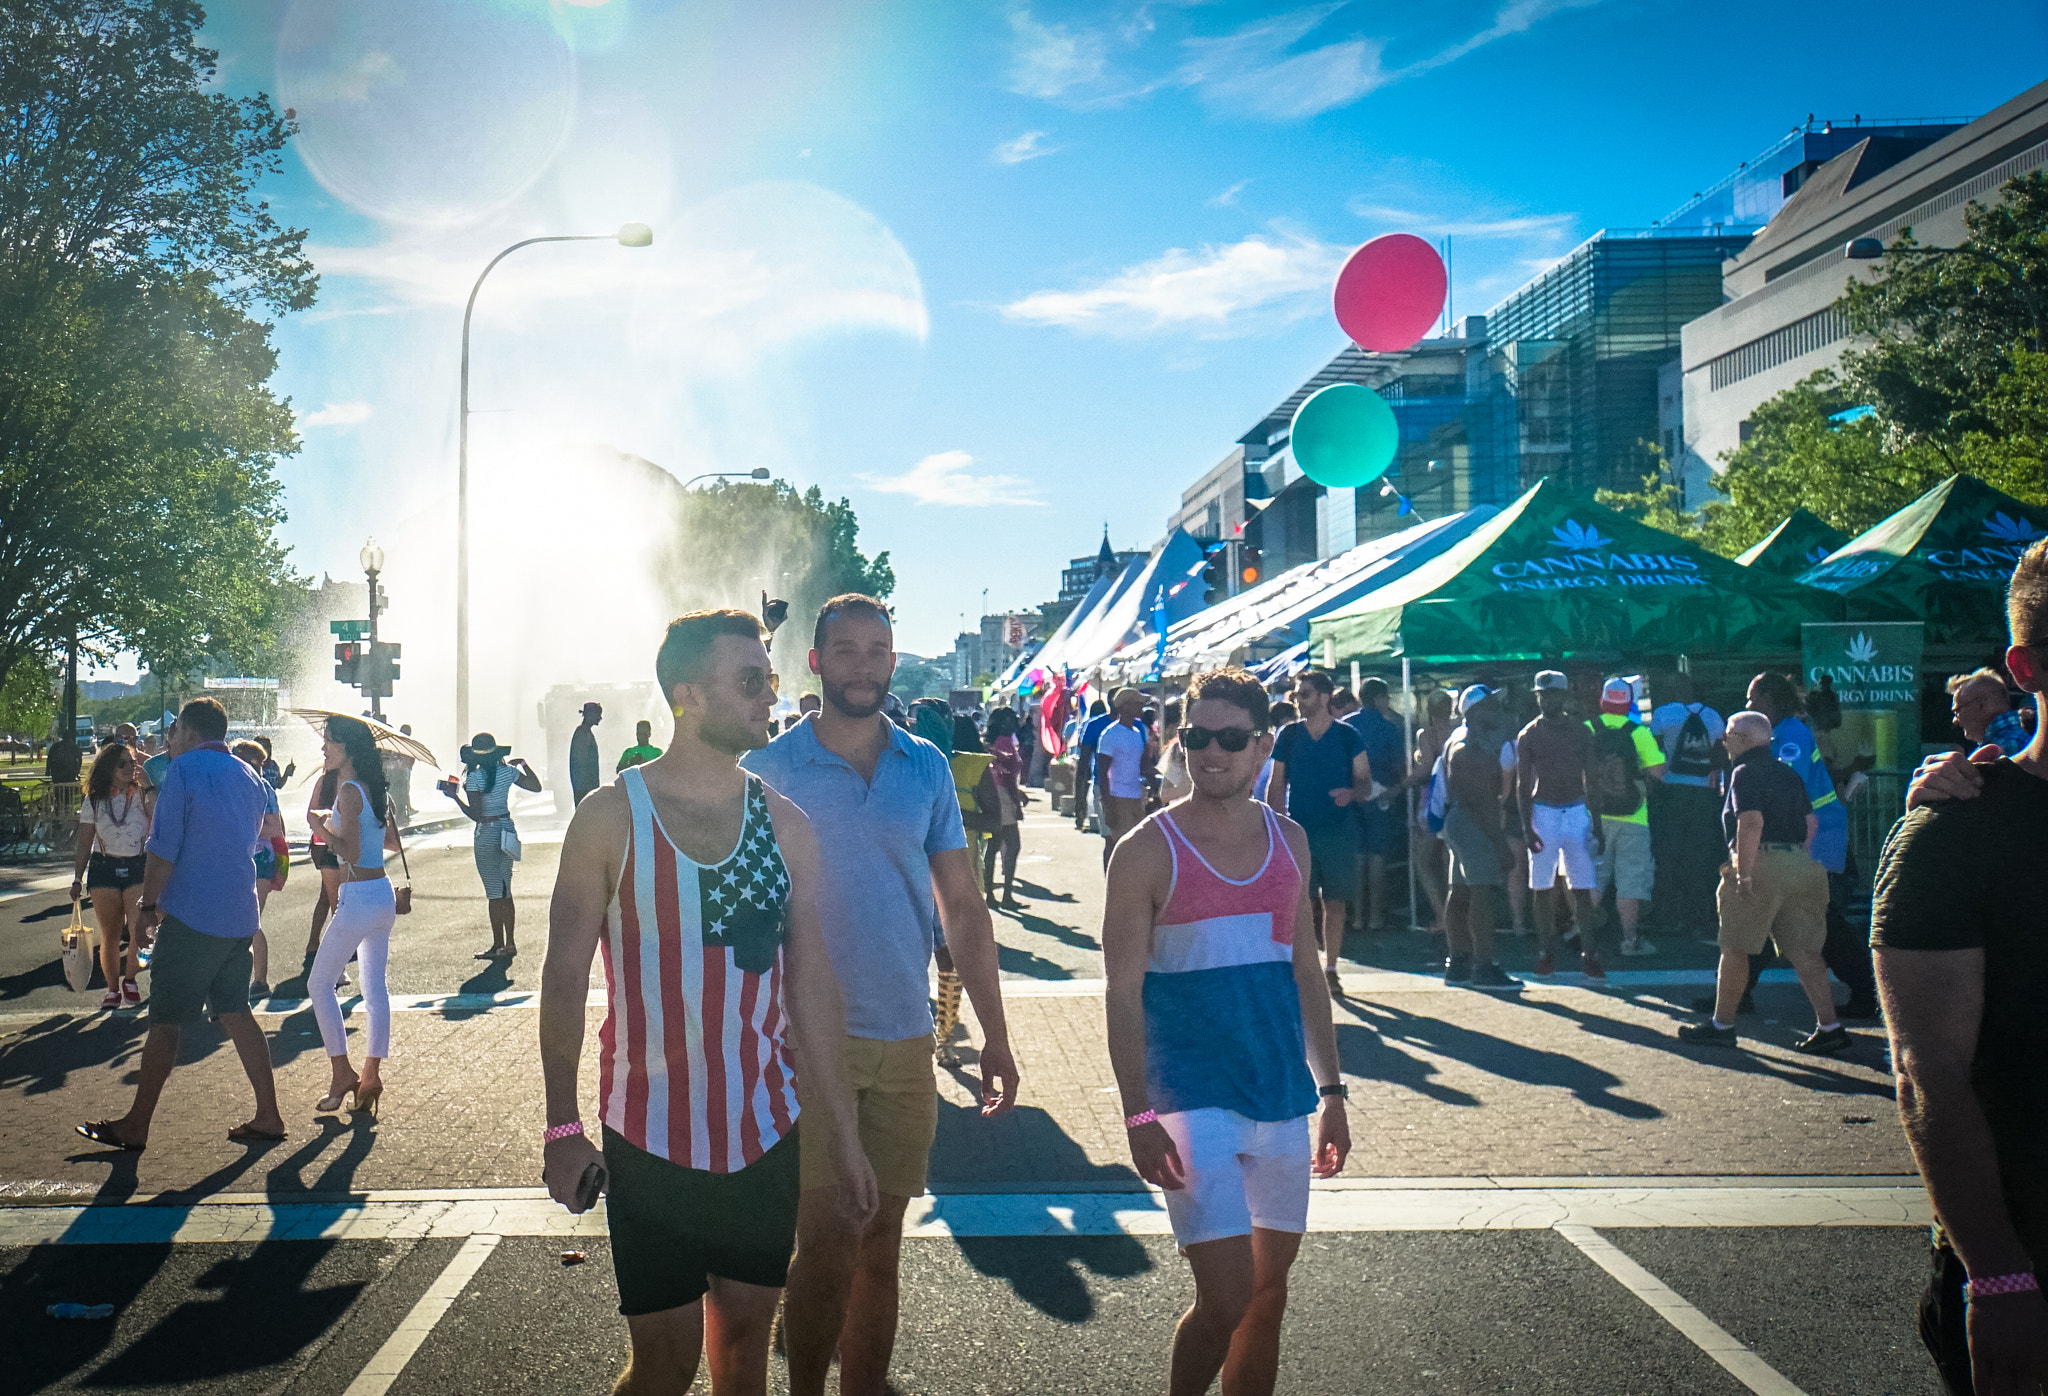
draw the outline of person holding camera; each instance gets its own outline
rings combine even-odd
[[[491,733],[479,732],[460,752],[465,769],[463,777],[444,779],[438,786],[474,824],[473,843],[475,863],[485,890],[493,940],[491,948],[474,956],[486,960],[510,959],[516,955],[514,903],[511,892],[512,863],[519,857],[519,841],[509,807],[510,793],[515,787],[537,792],[543,788],[540,779],[524,759],[511,756],[510,749],[497,743]]]

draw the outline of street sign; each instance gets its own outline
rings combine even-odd
[[[281,682],[276,678],[234,676],[232,677],[208,677],[203,680],[203,687],[210,689],[233,690],[278,690]]]
[[[330,629],[333,634],[348,639],[366,638],[371,632],[371,623],[367,620],[335,620],[330,623]]]

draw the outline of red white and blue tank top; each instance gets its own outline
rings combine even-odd
[[[1172,855],[1171,889],[1153,932],[1151,954],[1143,984],[1148,1104],[1161,1113],[1220,1107],[1257,1121],[1291,1120],[1312,1113],[1318,1098],[1308,1066],[1292,948],[1303,875],[1272,811],[1262,805],[1268,841],[1267,856],[1256,875],[1240,882],[1218,874],[1165,812],[1155,815]]]
[[[790,885],[759,778],[747,776],[742,827],[734,851],[717,865],[700,865],[681,853],[662,828],[638,767],[621,776],[629,801],[632,831],[602,946],[608,1010],[600,1035],[602,1120],[635,1146],[684,1167],[723,1174],[751,1165],[788,1132],[799,1113],[782,993],[785,922]]]

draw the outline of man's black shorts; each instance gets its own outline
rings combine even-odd
[[[609,1176],[606,1212],[622,1316],[640,1316],[689,1305],[706,1294],[712,1276],[775,1289],[784,1286],[794,1245],[800,1188],[798,1132],[794,1125],[765,1155],[737,1173],[724,1174],[688,1169],[637,1148],[606,1126],[601,1144]]]

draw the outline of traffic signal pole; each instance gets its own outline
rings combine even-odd
[[[372,654],[377,654],[378,574],[377,569],[367,569],[366,573],[368,584],[368,636]],[[381,721],[383,717],[381,710],[381,700],[374,686],[370,693],[370,706],[371,716]]]

